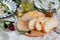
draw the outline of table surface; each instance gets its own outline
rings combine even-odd
[[[24,35],[20,35],[15,32],[15,31],[11,32],[7,32],[7,34],[3,33],[5,34],[1,34],[3,35],[3,40],[60,40],[60,34],[57,34],[57,33],[53,31],[53,32],[42,37],[29,37]],[[0,38],[0,40],[1,40],[1,39]]]

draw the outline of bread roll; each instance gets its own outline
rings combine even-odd
[[[28,27],[27,23],[28,24],[29,23],[22,21],[18,21],[17,24],[17,29],[20,30],[29,30]]]
[[[42,26],[41,26],[40,22],[36,22],[35,26],[36,28],[36,30],[41,31],[42,30]]]
[[[45,17],[45,15],[41,12],[35,11],[31,11],[27,13],[22,16],[22,20],[24,21],[28,21],[35,18],[41,17]]]
[[[47,32],[47,33],[51,31],[52,29],[56,27],[58,22],[57,23],[57,19],[53,18],[51,18],[51,19],[46,22],[45,21],[44,28],[45,32]]]
[[[28,26],[30,30],[31,29],[32,30],[36,28],[34,27],[37,20],[38,19],[34,19],[30,20],[28,24],[30,25]]]

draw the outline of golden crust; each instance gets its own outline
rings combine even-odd
[[[25,21],[29,21],[31,19],[41,17],[45,17],[45,15],[41,12],[35,11],[32,11],[28,12],[22,16],[22,20]]]
[[[27,22],[22,21],[18,21],[17,24],[17,29],[20,30],[29,30],[27,23]]]

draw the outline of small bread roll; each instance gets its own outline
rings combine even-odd
[[[29,29],[33,30],[34,29],[35,29],[40,31],[42,27],[41,26],[40,22],[38,18],[36,18],[29,21],[29,27],[28,25]]]
[[[37,20],[38,19],[33,19],[29,21],[29,27],[28,25],[29,29],[33,30],[35,27],[34,27]]]
[[[28,27],[27,23],[28,24],[29,23],[22,21],[18,21],[17,24],[17,29],[20,30],[29,30]]]
[[[35,25],[36,29],[36,30],[41,31],[42,30],[42,26],[41,26],[40,22],[36,22],[36,27]]]
[[[43,29],[44,29],[44,23],[51,19],[52,18],[46,17],[42,17],[38,18],[38,19],[35,25],[36,29],[40,31]]]
[[[24,21],[28,21],[35,18],[41,17],[45,17],[45,15],[41,12],[35,11],[31,11],[27,13],[22,16],[22,20]]]
[[[53,18],[51,18],[51,19],[46,22],[45,21],[44,27],[44,31],[48,33],[49,32],[54,28],[56,27],[58,22],[57,23],[57,19]]]

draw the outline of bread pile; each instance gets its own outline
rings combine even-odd
[[[35,36],[36,35],[36,33],[39,35],[42,35],[38,33],[42,33],[43,34],[43,33],[48,33],[51,32],[57,25],[58,22],[57,22],[57,19],[56,19],[52,17],[53,18],[45,17],[45,15],[42,13],[37,11],[31,11],[27,13],[22,16],[22,20],[17,23],[17,28],[18,28],[18,30],[32,30],[33,32],[34,32],[34,34],[33,33],[29,34],[30,37],[32,35],[32,36]],[[36,33],[34,31],[36,31]],[[35,30],[33,31],[33,30]]]

